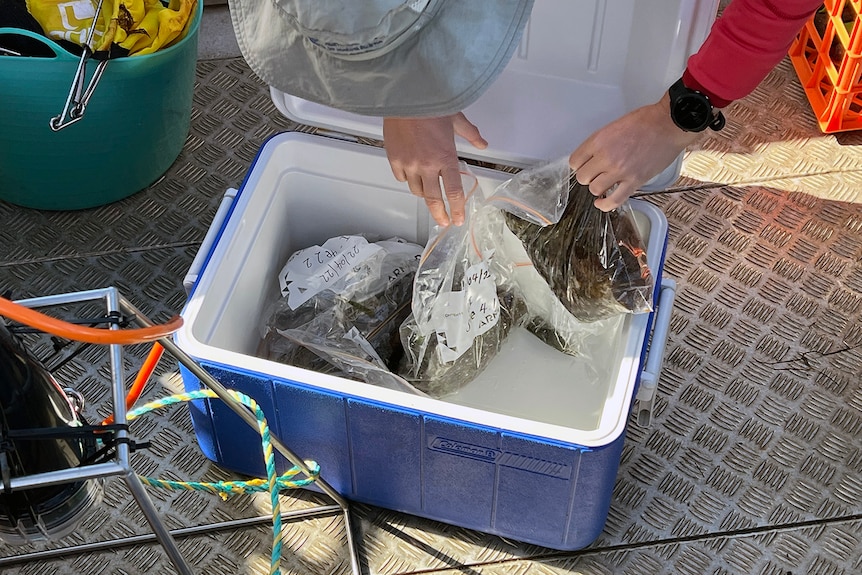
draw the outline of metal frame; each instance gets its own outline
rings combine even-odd
[[[96,478],[122,477],[153,531],[153,536],[144,535],[0,558],[0,566],[48,559],[71,554],[91,552],[119,546],[149,543],[155,539],[162,546],[179,574],[188,575],[193,573],[178,549],[175,538],[262,523],[271,520],[271,516],[244,519],[169,531],[165,526],[139,478],[132,469],[129,460],[130,448],[123,440],[128,438],[128,432],[122,428],[115,432],[118,440],[113,461],[74,468],[13,478],[8,487],[12,489],[26,489]],[[125,313],[133,323],[146,327],[155,325],[113,287],[19,300],[18,304],[29,308],[46,307],[103,299],[108,313]],[[318,506],[305,510],[282,514],[283,519],[294,519],[342,512],[353,575],[360,575],[359,560],[352,529],[348,502],[329,485],[322,477],[318,476],[315,483],[335,504]],[[229,391],[177,346],[168,336],[159,340],[161,345],[221,399],[246,423],[257,431],[257,420],[251,412],[232,398]],[[110,344],[109,349],[111,365],[113,413],[115,424],[127,424],[126,394],[122,365],[122,345]],[[313,474],[303,461],[273,434],[270,439],[274,448],[309,477]],[[0,489],[7,488],[0,478]],[[114,324],[111,329],[120,329]]]

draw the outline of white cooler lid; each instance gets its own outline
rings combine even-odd
[[[456,146],[460,157],[518,167],[525,167],[566,156],[595,130],[631,110],[657,100],[666,88],[683,73],[688,57],[701,45],[716,15],[719,0],[656,0],[652,2],[591,0],[537,0],[516,53],[494,84],[473,104],[464,111],[490,144],[485,150],[477,150],[459,138]],[[382,140],[382,119],[349,113],[294,97],[271,88],[272,99],[279,111],[296,122],[350,135]],[[646,190],[665,189],[678,179],[682,156],[645,186]]]

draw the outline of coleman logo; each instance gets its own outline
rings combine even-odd
[[[571,475],[571,466],[495,449],[435,436],[430,442],[429,446],[432,450],[475,459],[487,462],[559,478],[568,479]]]
[[[442,451],[484,460],[491,462],[495,462],[501,453],[496,450],[470,444],[437,437],[432,441],[431,448],[438,451]]]

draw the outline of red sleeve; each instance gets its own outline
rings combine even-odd
[[[786,55],[791,43],[806,21],[822,4],[822,0],[732,0],[713,24],[712,29],[698,52],[690,57],[683,79],[686,86],[706,93],[714,105],[722,107],[749,94]]]

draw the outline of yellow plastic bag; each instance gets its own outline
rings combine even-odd
[[[188,29],[197,4],[198,0],[171,0],[167,7],[159,0],[104,0],[94,35],[94,52],[108,51],[113,43],[127,51],[129,55],[145,55],[168,46],[182,39]],[[48,37],[57,40],[64,40],[85,46],[96,12],[99,0],[26,0],[28,11],[39,23]]]

